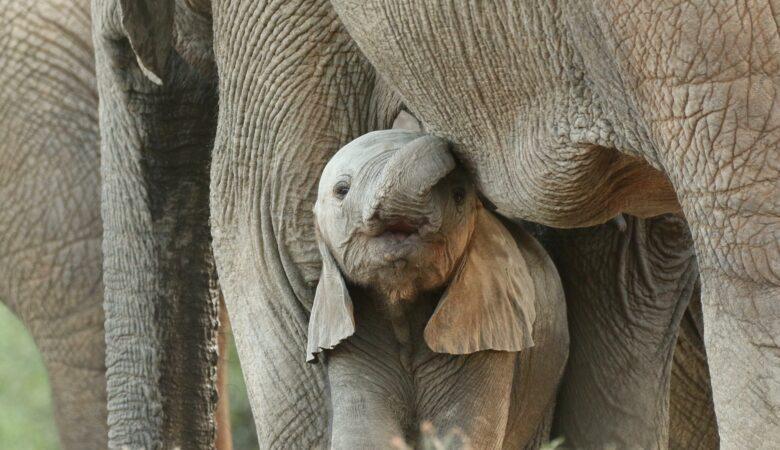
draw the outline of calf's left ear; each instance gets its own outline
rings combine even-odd
[[[329,249],[319,236],[317,231],[319,248],[322,259],[322,269],[317,287],[309,321],[306,356],[307,363],[314,361],[315,355],[327,349],[331,349],[355,332],[355,323],[352,303],[346,283]]]
[[[442,297],[426,327],[424,337],[430,349],[438,353],[467,354],[483,350],[495,350],[517,352],[534,345],[532,337],[532,328],[535,318],[535,293],[534,284],[522,252],[509,230],[489,211],[480,207],[472,237],[460,266]]]

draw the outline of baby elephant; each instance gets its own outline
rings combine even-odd
[[[538,445],[547,436],[555,393],[566,359],[568,344],[562,288],[555,267],[536,241],[518,227],[506,225],[483,207],[465,171],[458,167],[445,141],[428,134],[388,129],[363,135],[340,150],[323,170],[314,211],[323,266],[310,317],[307,352],[309,362],[325,349],[331,413],[331,447],[339,449],[387,448],[392,440],[400,438],[415,446],[420,423],[428,420],[442,433],[458,428],[476,449],[513,448]]]

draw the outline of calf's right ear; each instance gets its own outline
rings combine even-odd
[[[424,331],[424,337],[430,349],[436,352],[460,355],[486,350],[517,352],[534,345],[532,335],[535,318],[535,287],[525,258],[513,236],[491,212],[479,208],[475,229],[461,264],[437,306]]]
[[[318,244],[322,260],[322,270],[317,287],[309,321],[306,357],[308,362],[314,361],[315,355],[327,349],[331,349],[355,332],[355,323],[352,303],[346,283],[336,262],[327,246],[320,237],[318,232]]]

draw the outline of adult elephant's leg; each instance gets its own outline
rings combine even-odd
[[[668,165],[682,165],[674,178],[685,214],[691,225],[702,274],[702,307],[704,319],[704,339],[711,374],[714,400],[723,448],[769,448],[780,440],[780,304],[780,153],[777,142],[780,138],[780,100],[775,99],[780,85],[776,81],[768,93],[749,85],[732,88],[745,90],[743,100],[734,100],[735,93],[721,92],[721,95],[759,110],[754,112],[738,107],[715,113],[719,118],[703,118],[711,113],[703,113],[699,120],[721,130],[713,133],[727,136],[717,142],[691,144],[711,148],[683,151],[699,154],[667,161]],[[747,99],[755,94],[747,92],[754,89],[758,91],[757,98]],[[738,125],[733,117],[742,117],[745,121]],[[762,118],[750,119],[753,114]],[[773,111],[759,111],[766,107]]]
[[[220,291],[219,294],[219,325],[217,342],[218,348],[218,358],[216,378],[218,397],[217,409],[215,415],[216,430],[217,432],[215,443],[216,450],[233,450],[232,431],[230,416],[230,403],[229,398],[230,382],[228,351],[229,353],[229,341],[231,333],[228,314]]]
[[[642,118],[657,153],[646,157],[668,174],[690,227],[701,272],[704,333],[721,444],[726,448],[762,448],[780,441],[780,231],[780,37],[777,26],[779,10],[768,2],[749,2],[733,7],[724,3],[679,3],[668,8],[660,2],[644,1],[633,4],[594,2],[593,17],[581,16],[587,22],[598,25],[599,38],[587,37],[577,42],[606,42],[608,58],[603,58],[616,66],[598,74],[598,78],[620,73],[619,82],[599,87],[605,89],[616,88],[633,96],[630,107]],[[604,98],[615,98],[608,91]]]
[[[598,448],[608,445],[616,445],[621,448],[665,448],[668,444],[668,409],[670,377],[678,325],[696,285],[698,274],[689,235],[684,220],[672,215],[642,221],[627,215],[624,232],[612,223],[580,230],[550,230],[542,234],[542,241],[555,261],[562,279],[566,295],[571,341],[569,361],[557,405],[553,436],[564,435],[567,445],[577,448]]]
[[[702,275],[702,308],[704,320],[704,339],[711,376],[715,408],[722,448],[773,448],[780,439],[780,147],[780,79],[757,74],[738,81],[725,83],[715,82],[707,87],[691,86],[684,89],[704,108],[664,133],[665,144],[678,150],[666,156],[664,163],[675,185],[684,212],[691,226]],[[774,64],[780,64],[780,41],[773,44]]]
[[[371,129],[389,128],[400,106],[385,94],[371,69],[345,31],[326,0],[275,1],[217,1],[213,3],[216,60],[219,71],[219,123],[212,166],[211,217],[217,266],[255,417],[261,448],[307,448],[324,445],[327,418],[322,366],[304,363],[308,313],[320,267],[315,241],[312,212],[319,175],[329,157],[342,145]]]
[[[54,411],[62,447],[66,449],[105,449],[107,442],[102,290],[100,198],[97,102],[91,36],[89,0],[80,0],[56,7],[46,1],[0,1],[0,156],[0,297],[28,328],[42,354],[52,388]]]
[[[698,287],[680,324],[674,358],[670,391],[670,412],[669,449],[700,449],[705,450],[718,448],[719,441],[712,397],[709,372],[703,340],[703,331],[701,307]]]
[[[216,404],[215,373],[216,356],[217,307],[210,274],[213,268],[208,221],[208,165],[214,133],[217,102],[215,84],[198,76],[171,47],[173,1],[147,2],[139,0],[93,1],[93,25],[100,108],[103,239],[109,447],[114,448],[210,448],[215,442],[213,415]],[[163,83],[156,86],[150,79]]]

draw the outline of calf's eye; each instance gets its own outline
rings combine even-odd
[[[335,184],[333,191],[336,198],[342,199],[346,196],[349,191],[350,187],[349,183],[345,181],[341,181]]]
[[[465,188],[461,187],[458,187],[454,189],[453,193],[453,197],[456,204],[458,205],[462,204],[465,199],[466,195],[466,193]]]

